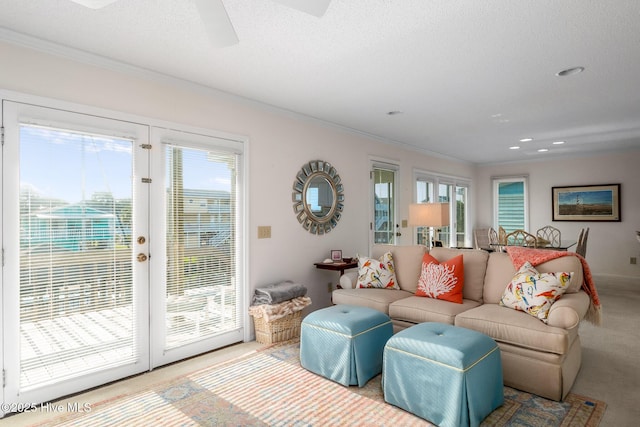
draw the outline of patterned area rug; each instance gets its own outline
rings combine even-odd
[[[90,413],[82,415],[70,414],[50,421],[39,426],[288,426],[342,426],[346,425],[369,426],[403,426],[432,425],[401,409],[384,403],[379,376],[370,381],[365,387],[345,387],[306,371],[299,364],[299,341],[290,341],[265,348],[231,361],[162,383],[146,391],[120,397],[94,405]],[[555,402],[505,387],[505,404],[484,420],[482,426],[598,426],[607,404],[570,393],[565,402]]]

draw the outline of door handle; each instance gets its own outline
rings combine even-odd
[[[138,263],[139,262],[143,262],[147,260],[147,255],[143,253],[139,253],[137,256]]]

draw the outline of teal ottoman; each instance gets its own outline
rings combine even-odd
[[[503,379],[500,352],[496,343],[490,337],[475,331],[446,324],[436,323],[422,323],[400,331],[387,342],[384,351],[382,382],[385,401],[408,411],[439,426],[478,426],[487,415],[504,403]]]
[[[393,333],[392,323],[387,315],[374,309],[349,305],[337,305],[312,312],[303,319],[301,326],[300,351],[300,361],[303,368],[346,386],[353,385],[363,386],[382,371],[382,361],[384,346]]]

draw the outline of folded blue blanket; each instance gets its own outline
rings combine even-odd
[[[291,281],[284,281],[282,282],[255,289],[253,299],[251,305],[272,304],[276,304],[299,297],[306,295],[307,289],[305,286]]]

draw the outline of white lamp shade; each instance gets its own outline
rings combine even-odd
[[[449,203],[420,203],[418,204],[410,204],[409,209],[409,226],[440,227],[449,225]]]

